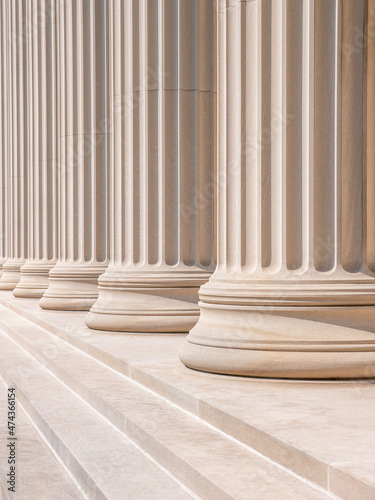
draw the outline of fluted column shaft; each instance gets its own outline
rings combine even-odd
[[[41,297],[48,287],[48,274],[51,268],[56,264],[57,248],[57,201],[56,197],[57,157],[57,114],[56,31],[56,9],[55,0],[27,0],[28,56],[29,75],[28,80],[29,111],[28,122],[29,153],[28,164],[28,177],[29,181],[28,194],[28,259],[21,269],[21,278],[13,293],[18,297]]]
[[[0,80],[0,158],[1,163],[0,176],[0,278],[2,273],[2,269],[8,255],[7,240],[7,232],[8,228],[7,219],[7,177],[9,165],[9,142],[10,138],[9,131],[9,71],[8,67],[9,61],[9,41],[10,37],[9,26],[9,6],[8,2],[0,2],[0,71],[2,76]]]
[[[58,157],[59,161],[57,182],[59,201],[59,251],[58,262],[49,275],[49,287],[40,302],[41,307],[51,309],[70,309],[87,310],[94,303],[98,295],[97,282],[99,275],[103,273],[107,264],[107,163],[108,107],[107,0],[69,0],[59,3],[58,67],[60,116]]]
[[[276,377],[358,377],[374,375],[375,343],[373,323],[375,302],[374,245],[365,228],[373,215],[373,195],[364,196],[365,177],[374,169],[364,162],[364,117],[365,48],[363,43],[366,15],[366,2],[359,0],[271,0],[244,2],[237,0],[218,0],[219,75],[218,79],[219,175],[219,241],[217,270],[208,283],[200,289],[201,316],[181,350],[180,357],[185,364],[197,369],[222,373]],[[373,116],[374,109],[367,106],[367,112]]]
[[[110,265],[99,281],[99,297],[85,322],[91,327],[105,330],[160,332],[188,331],[198,320],[198,289],[209,277],[214,265],[215,246],[214,225],[214,199],[215,129],[214,125],[215,96],[214,19],[212,2],[193,0],[124,1],[112,0],[111,5],[110,24],[111,40],[111,106],[113,133],[111,145],[111,236],[112,248]]]
[[[26,17],[27,0],[12,0],[3,2],[3,7],[7,14],[9,34],[8,38],[9,50],[6,64],[9,71],[9,92],[8,125],[6,124],[9,135],[7,163],[2,167],[7,171],[7,230],[8,244],[7,259],[3,266],[3,272],[0,282],[0,289],[14,289],[20,278],[20,268],[25,262],[28,255],[28,232],[27,215],[28,193],[28,138],[27,134],[28,108],[28,88],[27,84],[28,74],[27,52],[28,40]]]

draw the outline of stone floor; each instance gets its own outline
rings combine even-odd
[[[6,491],[6,386],[16,387],[18,405],[17,422],[17,494],[9,497],[19,500],[66,499],[177,499],[181,498],[224,499],[300,499],[341,498],[347,500],[375,499],[375,380],[319,382],[251,379],[194,372],[180,364],[177,353],[185,335],[165,334],[120,334],[88,330],[84,324],[85,313],[44,311],[39,308],[37,299],[15,299],[10,292],[0,292],[0,374],[2,381],[0,436],[0,495]]]

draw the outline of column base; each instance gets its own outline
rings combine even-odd
[[[62,266],[58,265],[51,269],[49,276],[49,284],[48,288],[39,302],[40,307],[44,309],[55,310],[65,310],[88,311],[98,298],[98,277],[106,270],[106,265],[98,266]]]
[[[294,352],[265,350],[246,350],[226,348],[218,348],[201,345],[186,341],[182,346],[179,353],[180,359],[187,367],[201,371],[213,373],[266,378],[305,379],[336,379],[373,378],[375,374],[375,351],[319,352],[293,351]]]
[[[14,290],[14,289],[20,280],[21,276],[21,272],[20,271],[21,267],[25,264],[25,260],[19,260],[7,259],[3,265],[2,269],[2,273],[0,281],[0,290]]]
[[[199,287],[209,279],[210,273],[192,273],[191,276],[187,273],[158,273],[143,275],[139,273],[129,274],[124,278],[105,276],[100,280],[99,293],[99,299],[92,308],[85,321],[88,326],[93,329],[124,332],[173,333],[186,333],[195,325],[199,318],[198,295]]]
[[[369,378],[375,376],[375,305],[350,306],[346,305],[306,306],[256,306],[200,302],[201,312],[199,321],[187,337],[180,351],[180,359],[188,367],[206,372],[259,377],[317,379],[358,378]],[[203,287],[202,298],[208,295],[208,288]],[[276,302],[277,296],[268,298]],[[351,294],[355,294],[354,283]],[[279,301],[286,299],[279,296]]]
[[[25,264],[21,269],[21,273],[20,280],[13,291],[13,296],[21,298],[41,298],[49,286],[49,272],[55,264],[53,262],[45,263],[41,263],[30,261]]]

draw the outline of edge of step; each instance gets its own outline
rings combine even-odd
[[[192,415],[166,401],[127,377],[115,371],[71,346],[62,340],[58,340],[64,351],[69,350],[72,361],[72,373],[64,372],[64,362],[70,354],[65,352],[59,362],[53,360],[57,358],[56,351],[50,360],[51,349],[46,349],[47,355],[35,352],[33,342],[38,345],[40,335],[50,338],[50,334],[37,326],[36,340],[28,340],[21,327],[13,328],[1,324],[1,329],[5,331],[21,348],[25,349],[65,384],[103,415],[104,413],[119,430],[124,432],[131,441],[136,443],[174,476],[196,494],[204,498],[231,499],[231,480],[226,480],[226,471],[231,469],[232,460],[236,465],[232,474],[237,477],[236,493],[234,498],[248,498],[243,494],[247,487],[248,472],[242,468],[244,463],[251,463],[259,475],[263,469],[273,472],[271,476],[282,485],[281,490],[289,488],[300,498],[321,498],[324,493],[324,499],[329,492],[323,491],[287,470],[281,469],[278,464],[267,461],[267,457],[261,457],[240,443],[231,440]],[[153,412],[151,404],[146,409],[142,401],[137,413],[134,404],[130,414],[122,415],[116,406],[116,399],[112,407],[109,399],[94,393],[97,382],[91,380],[87,373],[96,373],[96,379],[104,380],[111,387],[119,387],[119,382],[124,384],[123,390],[129,392],[135,387],[150,404],[154,398],[155,407]],[[204,460],[207,450],[214,447],[219,457],[222,449],[227,451],[226,456],[216,460],[213,456],[207,460],[211,464],[206,464]],[[83,367],[82,382],[77,386],[78,371],[74,375],[74,368],[77,364]],[[274,485],[265,476],[264,481],[265,494],[272,490]],[[197,439],[198,434],[202,442],[196,443],[195,449],[190,446],[190,441]],[[226,465],[219,476],[214,476],[221,466],[221,461]],[[176,439],[171,438],[170,434],[174,434]],[[191,458],[186,452],[190,449]],[[112,381],[108,375],[112,375]]]
[[[361,490],[375,492],[375,488],[363,482],[351,474],[341,470],[336,471],[334,464],[328,463],[252,425],[242,421],[230,414],[174,386],[125,360],[121,360],[112,354],[101,349],[80,338],[66,332],[57,326],[29,311],[25,311],[13,303],[0,296],[0,304],[9,310],[30,321],[41,328],[63,340],[117,372],[129,378],[154,393],[193,415],[198,417],[219,431],[245,445],[284,468],[291,471],[303,480],[306,480],[322,488],[329,493],[339,495],[343,498],[351,500],[355,497],[345,496],[345,492]]]

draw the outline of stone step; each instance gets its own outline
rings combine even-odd
[[[223,376],[189,370],[178,361],[178,349],[186,335],[141,334],[122,334],[89,330],[84,324],[86,313],[40,310],[38,301],[16,299],[8,292],[0,292],[0,304],[81,350],[219,430],[248,446],[301,477],[346,500],[375,498],[375,486],[372,472],[375,468],[375,381],[296,381],[268,380]]]
[[[10,464],[8,462],[7,444],[9,444],[7,422],[7,413],[8,409],[6,404],[1,404],[0,411],[0,499],[13,498],[17,500],[43,499],[54,500],[83,500],[88,498],[80,489],[78,485],[71,477],[66,469],[58,460],[53,451],[42,438],[19,404],[16,408],[16,427],[15,431],[16,443],[16,479],[15,492],[8,491],[9,484],[7,484]],[[2,401],[6,401],[7,387],[1,380],[0,389]]]
[[[277,496],[282,499],[301,499],[329,498],[328,494],[323,492],[255,453],[250,449],[224,435],[200,420],[156,395],[128,378],[113,370],[34,324],[2,308],[0,312],[0,328],[28,353],[29,363],[33,363],[40,370],[47,376],[46,368],[130,439],[187,487],[203,499],[273,499]],[[176,498],[171,493],[164,498]],[[29,390],[25,381],[25,391]],[[54,378],[54,384],[60,383]]]
[[[53,376],[49,371],[22,349],[0,330],[0,376],[8,387],[15,387],[17,399],[38,429],[91,500],[153,499],[170,498],[182,499],[195,498],[133,444],[119,431]],[[28,499],[50,498],[38,495]],[[18,480],[20,484],[24,481],[20,474]],[[21,422],[16,427],[22,427]],[[29,449],[31,457],[33,451]]]

